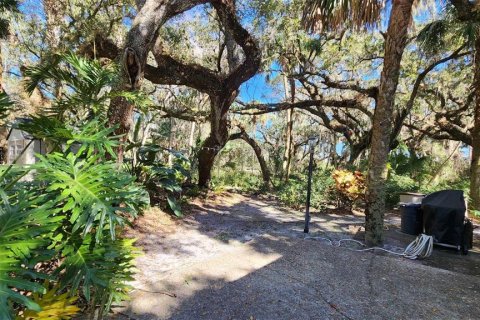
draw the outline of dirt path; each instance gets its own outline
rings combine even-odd
[[[429,261],[411,261],[394,256],[353,251],[328,245],[328,240],[306,240],[303,231],[303,213],[283,208],[273,201],[227,193],[192,203],[192,213],[182,221],[174,221],[158,211],[151,211],[137,222],[137,227],[129,233],[139,239],[138,244],[144,248],[145,254],[137,260],[138,271],[131,300],[124,308],[117,308],[116,319],[324,319],[413,319],[473,319],[478,317],[480,306],[478,299],[480,288],[479,254],[474,252],[467,257],[437,250]],[[313,216],[310,237],[327,237],[333,240],[361,237],[362,216],[322,215]],[[387,221],[387,248],[399,252],[412,239],[397,232],[398,217],[391,215]],[[357,245],[345,243],[352,248]]]

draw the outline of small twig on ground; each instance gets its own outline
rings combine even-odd
[[[150,293],[154,293],[166,295],[174,298],[177,298],[177,295],[175,293],[171,293],[163,291],[153,291],[139,288],[137,288],[133,290],[136,290]]]

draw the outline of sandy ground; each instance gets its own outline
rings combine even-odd
[[[111,319],[368,319],[478,319],[480,314],[480,254],[477,248],[466,257],[452,251],[436,248],[431,258],[421,261],[413,261],[383,252],[357,252],[358,245],[352,242],[342,243],[342,247],[331,246],[323,237],[333,240],[362,238],[363,216],[313,213],[310,232],[306,239],[304,232],[303,213],[280,207],[276,201],[227,193],[192,202],[189,216],[181,220],[172,219],[159,210],[151,210],[136,222],[136,227],[128,232],[129,236],[136,237],[145,254],[137,259],[138,270],[130,303],[115,309],[116,313]],[[398,232],[399,216],[390,213],[386,220],[386,248],[399,253],[414,238]]]

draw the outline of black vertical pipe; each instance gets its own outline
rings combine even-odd
[[[305,224],[304,233],[309,233],[310,212],[310,208],[311,190],[312,179],[313,165],[314,152],[314,148],[313,144],[310,148],[310,157],[308,170],[308,174],[307,195],[306,205],[305,220]]]

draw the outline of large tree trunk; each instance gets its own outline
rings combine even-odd
[[[61,31],[60,27],[62,22],[63,22],[62,18],[65,11],[65,6],[62,1],[54,0],[44,0],[43,3],[46,19],[46,30],[45,39],[50,48],[49,49],[54,52],[58,50],[59,46],[61,45]]]
[[[148,53],[153,46],[155,40],[159,29],[168,19],[180,13],[189,9],[198,4],[206,2],[201,0],[196,1],[192,0],[186,0],[182,1],[174,0],[148,0],[144,1],[137,1],[138,8],[138,12],[128,33],[126,38],[124,50],[121,55],[122,71],[122,81],[117,89],[135,91],[139,89],[144,76],[145,67]],[[123,96],[112,99],[108,112],[109,126],[119,125],[114,134],[123,136],[121,143],[117,150],[117,160],[119,163],[123,162],[124,148],[123,144],[126,142],[128,134],[132,125],[134,105],[128,101]]]
[[[350,148],[350,154],[348,157],[348,159],[347,164],[353,166],[362,153],[365,149],[366,148],[356,145],[351,145]]]
[[[122,71],[122,82],[119,86],[118,90],[129,90],[134,91],[139,89],[144,72],[148,51],[160,26],[167,20],[166,9],[166,1],[147,0],[140,9],[133,22],[132,27],[128,33],[126,39],[124,51],[121,55]],[[132,125],[132,117],[135,106],[122,96],[112,99],[108,112],[109,126],[118,126],[114,133],[117,135],[122,135],[121,144],[117,150],[117,162],[123,163],[124,149],[123,145],[127,140],[127,136]]]
[[[350,144],[350,153],[347,164],[349,165],[353,165],[362,154],[369,146],[370,142],[370,140],[369,136],[366,136],[360,141]]]
[[[210,184],[212,171],[215,159],[220,150],[223,146],[210,135],[203,143],[198,155],[198,168],[199,176],[198,185],[203,188],[207,188]]]
[[[396,88],[397,88],[402,56],[405,48],[408,34],[408,28],[411,18],[413,0],[394,0],[392,6],[389,24],[386,36],[385,44],[384,63],[380,81],[379,93],[373,121],[371,148],[369,163],[369,169],[367,181],[366,204],[367,204],[365,230],[366,228],[365,240],[368,245],[381,245],[383,242],[383,223],[385,207],[385,188],[387,176],[387,169],[386,164],[390,146],[390,137],[392,129],[392,121],[394,109]]]
[[[233,97],[211,97],[210,131],[209,135],[202,145],[198,155],[199,173],[199,178],[198,185],[201,187],[208,187],[211,179],[211,174],[215,159],[220,150],[224,147],[228,140],[228,127],[227,112],[229,107],[236,95],[231,96]]]
[[[240,85],[252,77],[257,71],[260,65],[260,51],[256,43],[248,31],[241,26],[236,17],[235,0],[224,0],[220,1],[212,1],[212,5],[216,10],[224,28],[227,51],[227,59],[229,72],[225,75],[221,75],[221,85],[208,92],[211,100],[210,129],[210,134],[203,144],[198,156],[199,161],[199,187],[208,187],[211,177],[211,172],[216,156],[225,145],[228,140],[228,130],[229,124],[227,118],[228,110],[238,94]],[[241,58],[238,46],[242,47],[244,58],[242,63]]]
[[[474,78],[475,102],[474,117],[474,125],[472,133],[472,154],[471,161],[470,184],[470,194],[471,202],[468,208],[475,210],[480,210],[480,30],[477,30],[475,45],[475,52],[474,61],[475,65]]]
[[[189,156],[191,156],[195,147],[195,138],[196,122],[192,122],[191,125],[190,131],[189,144],[189,153],[188,151]]]

